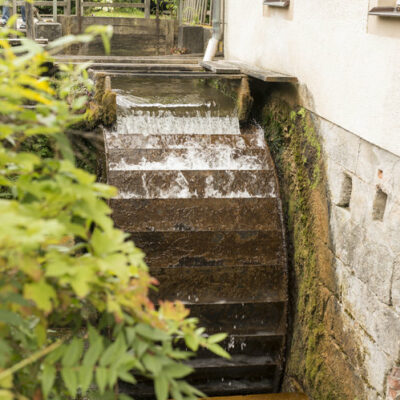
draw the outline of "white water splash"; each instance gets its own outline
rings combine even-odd
[[[235,116],[213,116],[210,112],[202,113],[198,110],[196,113],[192,112],[185,116],[175,116],[171,111],[160,112],[156,114],[149,111],[140,111],[142,112],[131,113],[127,115],[122,115],[118,117],[116,131],[120,134],[141,134],[145,135],[156,134],[219,134],[240,135],[239,119]]]

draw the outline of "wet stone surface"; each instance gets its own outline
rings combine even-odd
[[[287,300],[287,271],[278,188],[272,161],[261,130],[255,127],[242,135],[231,99],[220,101],[220,93],[213,99],[209,97],[211,88],[188,91],[187,84],[172,88],[159,82],[158,93],[150,92],[147,81],[135,91],[120,87],[118,124],[105,134],[108,168],[108,182],[118,188],[119,194],[109,202],[116,225],[128,233],[137,246],[146,253],[146,260],[151,272],[160,282],[159,292],[153,294],[154,301],[179,299],[185,303],[209,333],[226,331],[229,335],[221,345],[234,356],[228,361],[222,360],[203,349],[192,363],[196,370],[189,380],[208,395],[270,393],[278,389],[282,367],[286,330]],[[123,388],[125,392],[137,398],[154,399],[151,383],[142,380],[139,385]],[[176,93],[182,93],[181,100],[176,97]]]

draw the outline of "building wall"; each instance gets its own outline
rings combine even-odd
[[[290,10],[271,9],[263,5],[263,0],[226,0],[225,58],[242,60],[260,67],[294,75],[311,95],[310,103],[306,106],[320,116],[372,143],[400,156],[400,119],[397,114],[400,107],[400,19],[383,19],[373,16],[368,17],[368,12],[379,0],[292,0]],[[396,0],[380,0],[380,5],[389,2],[394,4]]]
[[[400,360],[400,158],[387,151],[383,150],[321,118],[319,128],[323,147],[330,201],[330,224],[333,247],[333,267],[336,279],[337,297],[332,300],[331,321],[342,318],[343,324],[340,328],[344,336],[339,336],[339,347],[346,343],[346,335],[352,338],[357,345],[361,358],[356,361],[349,358],[350,362],[361,377],[364,383],[364,393],[357,394],[359,398],[373,400],[386,398],[387,377]],[[351,194],[346,187],[345,181],[351,181]]]
[[[329,294],[329,300],[321,307],[319,320],[323,321],[324,336],[329,342],[328,350],[322,356],[332,369],[332,375],[338,371],[350,371],[348,376],[343,376],[343,385],[349,378],[357,384],[334,400],[393,399],[400,362],[400,115],[400,19],[384,19],[368,15],[368,10],[377,5],[394,5],[395,0],[292,0],[288,10],[270,9],[264,6],[262,0],[226,0],[225,58],[244,61],[255,66],[294,75],[299,79],[297,103],[311,111],[322,147],[322,156],[326,171],[326,185],[329,208],[330,239],[326,242],[333,258],[329,263],[334,281],[332,287],[322,275],[317,278]],[[289,355],[286,388],[296,388],[288,382],[293,378],[314,398],[327,399],[315,391],[299,369],[292,367],[299,361]],[[301,273],[295,272],[296,278],[301,286]],[[295,338],[291,346],[297,347]]]

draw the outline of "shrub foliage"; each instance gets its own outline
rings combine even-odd
[[[44,48],[28,40],[21,47],[11,48],[6,39],[11,30],[5,28],[0,34],[0,269],[0,400],[92,398],[99,399],[130,399],[126,395],[118,393],[118,381],[124,381],[135,384],[139,376],[153,379],[157,398],[191,399],[202,394],[183,380],[193,370],[182,362],[191,356],[201,345],[222,356],[228,356],[217,343],[224,338],[223,334],[207,336],[194,319],[188,317],[189,312],[180,302],[162,302],[156,306],[149,300],[149,290],[156,282],[150,275],[143,259],[144,255],[120,230],[114,228],[106,201],[117,193],[114,188],[97,182],[94,176],[75,166],[73,153],[65,133],[81,121],[91,84],[83,67],[60,66],[57,79],[45,76],[52,52],[75,41],[88,41],[97,34],[107,37],[105,29],[93,29],[84,35],[63,38]],[[24,143],[37,137],[46,137],[52,148],[51,156],[24,151]],[[182,342],[192,351],[186,351],[177,342]]]

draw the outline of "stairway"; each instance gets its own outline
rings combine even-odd
[[[274,167],[261,130],[254,127],[247,132],[241,132],[237,118],[205,116],[193,112],[191,116],[174,116],[131,109],[131,115],[122,117],[114,130],[105,132],[108,183],[119,188],[119,196],[110,201],[116,226],[129,233],[136,245],[144,250],[151,273],[160,281],[159,299],[178,299],[184,302],[208,333],[225,332],[229,334],[222,346],[232,355],[232,360],[224,360],[203,349],[191,363],[195,370],[189,381],[208,395],[239,395],[277,392],[282,371],[286,329],[287,301],[287,275],[280,202]],[[124,389],[135,398],[153,398],[152,388],[145,383]]]

